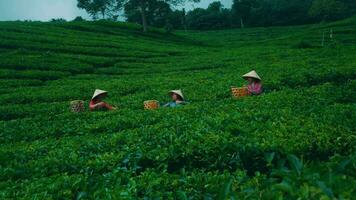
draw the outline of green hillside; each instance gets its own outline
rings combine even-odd
[[[156,29],[144,34],[139,26],[109,22],[78,22],[56,23],[24,22],[0,22],[0,199],[284,199],[352,199],[356,194],[356,155],[355,150],[356,128],[356,17],[347,20],[326,24],[290,27],[279,27],[200,32],[178,32],[172,35]],[[69,112],[69,101],[74,100],[84,100],[87,104],[96,87],[110,91],[107,101],[119,107],[117,112],[87,112],[76,114]],[[254,68],[262,77],[265,90],[264,95],[236,100],[231,98],[230,86],[244,85],[241,75]],[[168,90],[182,88],[190,104],[180,109],[163,108],[156,111],[143,111],[143,100],[156,99],[163,103],[169,101]],[[321,46],[323,31],[325,35],[324,47]]]

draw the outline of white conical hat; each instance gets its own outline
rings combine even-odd
[[[248,73],[243,75],[242,77],[245,78],[254,78],[260,80],[261,80],[260,76],[257,74],[255,70],[253,70]]]
[[[169,91],[169,95],[170,94],[174,93],[178,95],[184,100],[184,96],[181,90],[180,89],[178,90],[173,90]]]
[[[96,89],[92,97],[92,99],[93,99],[98,96],[103,94],[107,94],[108,92],[103,90],[97,89]]]

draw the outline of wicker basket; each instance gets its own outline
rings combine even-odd
[[[246,96],[250,95],[249,94],[248,89],[245,87],[239,87],[241,88],[235,87],[231,87],[232,95],[235,98],[240,98]]]
[[[149,110],[154,110],[159,108],[159,102],[155,100],[147,100],[149,101],[144,101],[144,109]]]
[[[84,101],[80,100],[74,100],[76,101],[71,101],[70,104],[70,108],[71,112],[77,113],[82,112],[86,111],[85,110],[84,103]]]

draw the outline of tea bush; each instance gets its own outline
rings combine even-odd
[[[356,44],[355,18],[329,24],[199,32],[192,31],[167,34],[163,30],[155,29],[143,34],[138,25],[109,22],[78,22],[52,23],[28,22],[0,22],[0,146],[0,199],[352,199],[356,194],[355,130]],[[114,112],[94,112],[70,113],[69,104],[71,100],[84,100],[87,106],[95,88],[109,90],[109,95],[106,100],[120,108]],[[230,87],[246,84],[240,76],[253,68],[262,76],[265,93],[259,96],[247,97],[237,100],[231,98]],[[162,108],[155,111],[143,111],[143,100],[155,99],[162,103],[169,101],[168,90],[182,88],[189,104],[179,109]],[[334,30],[335,46],[319,47],[322,31]],[[296,41],[304,41],[315,48],[295,48]]]

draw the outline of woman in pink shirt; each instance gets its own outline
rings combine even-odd
[[[247,80],[248,81],[248,85],[247,88],[250,95],[258,95],[262,93],[262,83],[261,79],[258,74],[257,74],[255,70],[252,71],[244,75],[243,74],[243,78]]]
[[[89,104],[89,107],[91,111],[102,110],[115,110],[116,108],[107,103],[102,100],[102,98],[106,97],[106,96],[108,92],[103,90],[97,89],[96,89],[92,98]]]

